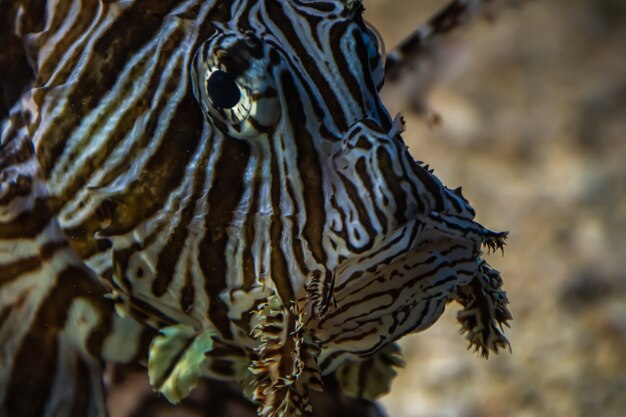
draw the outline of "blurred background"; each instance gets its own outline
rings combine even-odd
[[[389,417],[540,417],[626,417],[626,1],[618,0],[503,1],[469,26],[436,44],[432,51],[398,83],[384,86],[383,99],[392,114],[402,110],[408,124],[404,137],[416,159],[426,161],[449,188],[462,185],[464,193],[478,212],[478,221],[491,229],[511,231],[504,257],[493,253],[487,260],[502,273],[514,318],[507,332],[513,351],[490,356],[487,362],[469,350],[456,322],[456,305],[450,305],[442,319],[426,332],[405,337],[401,342],[407,363],[383,401]],[[412,0],[366,0],[366,19],[380,31],[389,50],[447,1]]]

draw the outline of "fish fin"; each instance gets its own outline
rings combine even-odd
[[[58,225],[48,204],[46,189],[30,138],[23,122],[17,113],[3,123],[4,127],[0,144],[0,417],[101,417],[106,415],[102,385],[102,364],[99,358],[100,343],[108,332],[114,304],[103,297],[105,291],[92,273],[74,253]]]
[[[508,299],[502,288],[502,282],[499,272],[492,268],[484,260],[480,262],[477,277],[467,285],[459,287],[453,296],[464,308],[457,313],[457,319],[461,325],[461,329],[469,343],[468,349],[472,348],[484,358],[488,358],[489,352],[498,353],[500,349],[511,349],[510,344],[502,330],[504,326],[509,327],[508,322],[513,318],[507,307]]]
[[[365,360],[359,361],[345,360],[335,372],[336,379],[343,394],[349,397],[363,399],[370,401],[374,401],[386,393],[390,392],[391,384],[397,373],[396,368],[404,367],[404,362],[399,345],[395,343],[391,343],[383,348],[373,356]]]
[[[213,338],[217,333],[210,329],[198,331],[186,324],[180,324],[162,328],[159,335],[154,338],[151,344],[148,365],[148,372],[150,383],[155,391],[161,392],[170,403],[176,404],[189,395],[192,390],[197,387],[202,371],[202,366],[207,360],[206,356],[213,348]]]

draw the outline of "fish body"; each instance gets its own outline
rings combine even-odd
[[[4,30],[3,76],[16,81],[3,84],[4,96],[15,100],[5,109],[0,156],[0,416],[104,416],[100,377],[102,361],[147,361],[152,385],[175,403],[188,394],[201,376],[238,382],[264,416],[288,416],[310,413],[308,391],[322,388],[323,375],[343,375],[347,392],[357,392],[349,368],[393,352],[393,342],[406,333],[427,329],[441,314],[447,302],[455,300],[465,306],[459,317],[471,343],[485,353],[508,345],[498,326],[510,319],[499,274],[482,259],[482,247],[502,248],[506,234],[490,231],[474,221],[474,211],[459,190],[448,189],[428,168],[412,158],[401,137],[405,122],[388,114],[377,93],[385,78],[379,40],[363,19],[360,2],[324,1],[76,1],[17,2],[2,13],[9,30]]]

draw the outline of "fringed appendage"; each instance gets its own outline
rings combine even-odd
[[[488,249],[488,252],[495,252],[498,250],[504,252],[504,246],[506,246],[506,240],[508,236],[508,232],[494,232],[485,228],[481,233],[482,241],[482,245]]]
[[[264,417],[311,416],[311,406],[308,396],[308,389],[322,391],[322,384],[317,361],[319,350],[317,343],[305,330],[300,312],[295,304],[286,307],[277,295],[271,295],[257,310],[254,317],[252,335],[259,343],[255,351],[257,357],[249,368],[253,375],[254,392],[253,401],[259,404],[258,415]]]
[[[512,317],[507,307],[508,301],[506,294],[502,289],[502,282],[499,272],[490,267],[485,261],[480,261],[477,277],[467,285],[457,289],[455,298],[465,308],[457,313],[457,318],[462,326],[461,332],[466,334],[466,338],[469,342],[469,348],[473,347],[476,351],[480,351],[481,356],[487,358],[490,351],[498,353],[499,349],[510,348],[510,344],[502,332],[502,325],[509,327],[508,322]]]
[[[322,323],[325,319],[327,314],[331,308],[336,308],[336,302],[333,296],[334,284],[334,275],[329,271],[313,270],[309,275],[306,285],[306,297],[303,309],[303,314],[305,317],[305,321],[310,320],[316,320]]]

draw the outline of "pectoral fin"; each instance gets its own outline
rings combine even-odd
[[[202,364],[206,361],[206,354],[212,350],[215,332],[209,329],[199,332],[187,325],[181,324],[163,328],[151,344],[148,365],[148,371],[150,382],[154,390],[160,392],[172,403],[176,404],[186,397],[198,384],[201,373]]]
[[[91,272],[74,253],[58,225],[48,203],[47,192],[27,130],[17,112],[3,122],[4,129],[0,147],[0,417],[69,417],[74,416],[101,417],[106,415],[102,393],[100,351],[101,341],[105,339],[113,310],[113,303],[105,299],[103,288]]]

